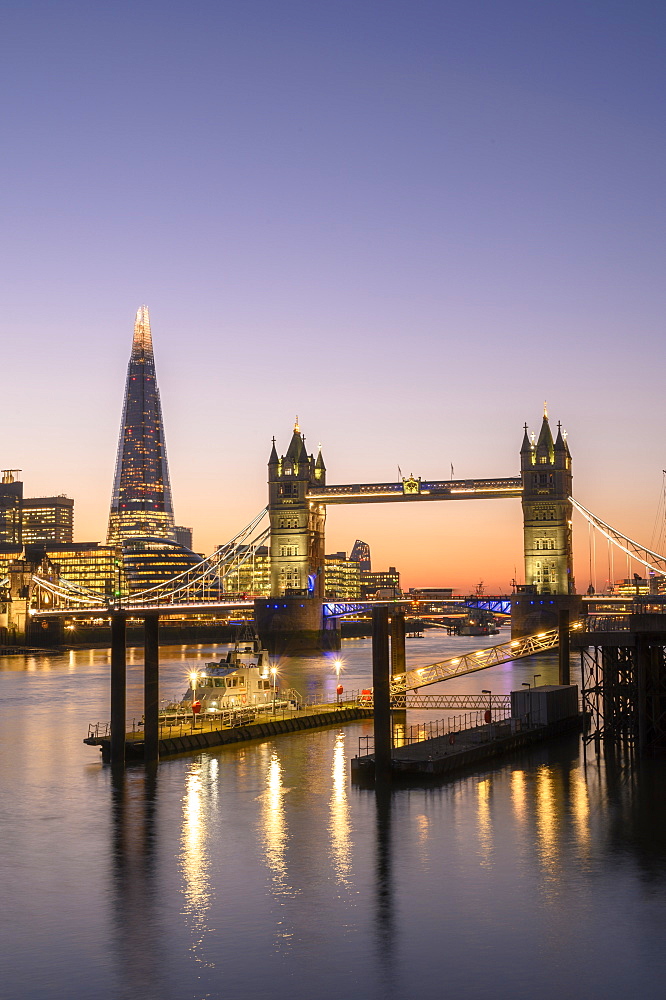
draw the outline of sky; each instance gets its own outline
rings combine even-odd
[[[75,499],[75,539],[104,540],[134,314],[144,302],[150,310],[177,523],[194,527],[194,548],[205,553],[234,534],[267,502],[266,469],[273,434],[284,453],[297,416],[311,451],[321,442],[330,483],[395,481],[401,472],[430,478],[517,476],[524,422],[538,432],[544,403],[569,434],[576,499],[612,525],[647,545],[652,541],[666,463],[664,364],[666,6],[653,1],[428,0],[232,0],[73,2],[66,0],[5,0],[0,7],[2,274],[0,297],[3,427],[0,467],[21,469],[27,496],[65,493]],[[397,565],[404,586],[448,586],[506,592],[513,577],[522,580],[522,521],[519,501],[330,507],[326,551],[349,550],[357,536],[371,543],[374,569]],[[583,590],[590,580],[588,526],[574,522],[575,578]],[[600,559],[597,586],[610,571]]]

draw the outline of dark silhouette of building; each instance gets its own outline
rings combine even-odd
[[[175,528],[176,541],[182,546],[191,550],[193,546],[193,532],[192,528],[176,525]]]
[[[370,547],[368,543],[358,539],[355,542],[350,555],[350,561],[358,562],[360,570],[370,572],[371,570],[371,556]]]
[[[116,545],[133,536],[148,536],[176,541],[175,527],[160,398],[157,386],[148,308],[142,305],[136,315],[132,348],[127,375],[124,405],[120,431],[116,468],[108,527],[107,544]]]
[[[22,544],[22,517],[23,483],[18,477],[20,470],[1,470],[0,475],[0,544],[13,546]]]

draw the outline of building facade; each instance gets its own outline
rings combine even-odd
[[[361,571],[361,595],[363,599],[378,598],[389,598],[401,596],[400,579],[400,574],[395,567],[390,567],[386,572],[379,572]]]
[[[173,509],[160,397],[157,385],[148,307],[142,305],[136,315],[131,355],[128,368],[107,536],[107,544],[118,545],[125,539],[140,535],[176,541]]]
[[[347,557],[347,553],[343,551],[325,555],[325,595],[327,599],[335,599],[339,601],[359,601],[361,596],[361,570],[359,562]]]
[[[120,550],[114,546],[105,545],[95,542],[71,542],[67,543],[43,542],[26,546],[26,557],[36,560],[40,551],[47,555],[58,577],[78,587],[98,593],[109,599],[125,591]]]
[[[349,558],[359,564],[361,570],[370,572],[372,568],[371,563],[371,551],[368,543],[359,539],[356,539]]]
[[[53,497],[31,498],[24,498],[22,504],[22,538],[25,545],[35,542],[44,541],[62,543],[73,543],[74,500],[63,495]]]
[[[23,483],[19,478],[21,470],[1,470],[0,475],[0,544],[7,545],[20,545],[22,541],[22,519]]]
[[[228,573],[224,580],[224,593],[231,594],[253,596],[266,596],[270,594],[271,582],[271,561],[268,546],[260,546],[252,553],[240,546],[239,558],[246,556],[242,564]]]
[[[192,550],[193,546],[193,532],[192,528],[175,525],[175,539],[180,545]]]

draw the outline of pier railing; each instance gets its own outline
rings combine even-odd
[[[306,715],[321,714],[356,707],[372,707],[372,701],[368,706],[361,700],[361,690],[347,691],[345,698],[330,702],[323,702],[314,696],[301,700],[297,707],[291,702],[277,698],[274,706],[272,701],[256,705],[250,705],[214,713],[200,713],[195,716],[182,710],[162,713],[159,724],[159,739],[199,732],[207,732],[250,725],[255,722],[264,722],[288,719]],[[97,722],[88,724],[87,739],[110,739],[110,722]],[[130,741],[140,741],[144,740],[143,720],[135,717],[126,723],[126,738]]]
[[[457,735],[467,737],[468,742],[480,743],[489,742],[506,735],[510,729],[511,715],[510,706],[493,711],[488,719],[489,711],[473,711],[443,719],[428,721],[405,727],[398,725],[393,727],[392,738],[393,749],[441,738],[448,737],[450,745],[455,745]],[[374,753],[374,734],[359,736],[359,756],[366,756]],[[521,728],[538,728],[538,723],[528,727],[523,724]]]

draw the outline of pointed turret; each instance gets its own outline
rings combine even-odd
[[[300,454],[298,460],[299,463],[304,469],[308,467],[309,463],[309,458],[305,444],[305,439],[306,438],[302,437]]]
[[[528,426],[526,422],[524,425],[524,436],[520,451],[520,455],[530,454],[532,449],[531,442],[528,433]]]
[[[562,452],[568,457],[571,458],[566,437],[566,432],[562,433],[561,422],[558,422],[558,434],[554,446],[555,453]]]
[[[300,457],[302,445],[302,439],[297,418],[294,426],[292,438],[288,449],[285,458],[289,460],[293,463],[297,463],[300,461]]]
[[[268,466],[279,465],[279,460],[275,445],[276,438],[273,435],[272,442],[272,447],[268,462]]]
[[[325,485],[326,470],[321,449],[321,445],[319,445],[318,450],[317,458],[314,464],[314,472],[315,480],[321,485]]]
[[[546,410],[544,407],[544,414],[541,428],[536,446],[537,462],[545,461],[552,464],[554,457],[554,444]]]
[[[566,445],[562,433],[561,426],[561,422],[558,422],[558,432],[556,440],[555,439],[554,450],[557,452],[562,451],[566,451]]]

